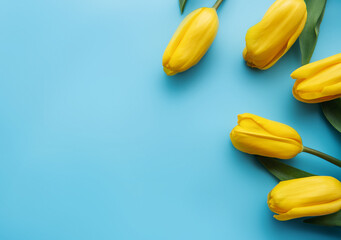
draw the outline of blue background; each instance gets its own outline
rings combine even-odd
[[[288,75],[301,64],[298,43],[273,67],[266,71],[257,71],[247,67],[242,58],[242,51],[245,45],[244,39],[247,29],[259,21],[272,2],[268,0],[226,0],[219,9],[220,27],[215,41],[207,54],[198,65],[184,73],[171,77],[165,76],[161,64],[163,52],[176,28],[186,14],[200,7],[213,5],[214,0],[189,0],[184,15],[180,15],[177,0],[120,1],[114,0],[2,0],[0,4],[0,215],[0,240],[36,240],[115,239],[119,240],[258,239],[340,239],[340,229],[303,224],[298,220],[279,222],[274,219],[266,204],[267,194],[277,182],[250,156],[234,149],[229,139],[229,133],[236,124],[238,114],[248,112],[288,124],[300,132],[305,145],[341,158],[340,146],[341,136],[325,120],[318,105],[300,103],[293,98],[291,91],[294,81]],[[329,0],[313,61],[341,52],[340,0]],[[316,174],[331,175],[341,178],[340,169],[315,157],[302,153],[288,163]]]

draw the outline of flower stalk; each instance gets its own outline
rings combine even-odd
[[[314,155],[323,159],[339,167],[341,167],[341,160],[335,158],[331,156],[321,152],[314,149],[309,148],[304,146],[303,148],[303,152],[304,152]]]
[[[217,10],[223,1],[224,0],[217,0],[215,4],[214,4],[212,8],[215,8],[213,9]]]

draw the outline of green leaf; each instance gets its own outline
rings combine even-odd
[[[281,181],[305,177],[314,176],[313,174],[303,171],[294,167],[288,165],[276,159],[259,156],[257,156],[258,161],[273,175],[278,179]]]
[[[302,60],[302,65],[309,63],[314,51],[318,38],[320,25],[323,18],[324,13],[327,0],[305,0],[307,8],[307,21],[305,26],[300,36],[299,40],[301,52]]]
[[[340,211],[333,214],[323,216],[315,217],[307,219],[304,220],[305,223],[321,225],[326,226],[337,226],[341,227],[341,211]]]
[[[326,118],[331,124],[334,128],[336,128],[340,133],[341,131],[341,98],[330,101],[324,102],[321,104],[323,112]]]
[[[181,14],[183,13],[187,0],[179,0],[179,2]]]

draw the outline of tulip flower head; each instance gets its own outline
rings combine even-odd
[[[273,216],[278,220],[284,221],[296,218],[325,215],[334,213],[341,210],[341,182],[332,177],[326,176],[313,176],[311,177],[299,178],[280,182],[268,195],[268,205],[271,211],[278,214]]]
[[[275,64],[291,47],[300,35],[305,25],[307,17],[307,10],[304,0],[276,0],[268,10],[261,21],[248,30],[246,36],[246,46],[243,52],[243,57],[249,66],[264,70],[269,68]]]
[[[174,75],[177,73],[185,71],[198,63],[208,50],[214,40],[218,30],[219,22],[217,13],[215,8],[200,8],[191,13],[182,21],[169,43],[164,53],[162,62],[166,75]]]
[[[300,135],[292,128],[284,124],[273,121],[248,113],[238,115],[238,125],[231,131],[230,136],[233,146],[243,152],[251,154],[282,159],[289,159],[294,157],[301,152],[303,149],[302,141]]]
[[[303,102],[310,103],[317,103],[332,100],[341,97],[341,53],[322,60],[311,63],[303,66],[294,71],[291,75],[292,79],[296,79],[293,89],[293,94],[296,99]]]

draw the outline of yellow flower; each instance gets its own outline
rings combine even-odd
[[[313,177],[299,178],[280,182],[268,195],[268,205],[271,211],[278,214],[273,216],[278,220],[284,221],[296,218],[311,216],[318,216],[330,214],[341,210],[341,183],[335,178],[327,176],[311,176]]]
[[[293,90],[293,94],[296,99],[303,102],[310,103],[317,103],[327,101],[341,97],[341,53],[322,60],[311,63],[301,67],[294,71],[291,75],[292,78],[297,80],[294,85]]]
[[[165,73],[168,75],[174,75],[177,73],[185,71],[198,63],[205,54],[214,40],[218,30],[219,22],[216,9],[212,8],[200,8],[191,13],[182,21],[169,43],[164,53],[162,61]]]
[[[248,113],[238,115],[238,125],[231,131],[230,136],[232,143],[238,150],[251,154],[284,159],[289,159],[294,157],[303,150],[302,140],[299,134],[292,128],[284,124],[273,121]]]
[[[243,52],[243,57],[249,66],[264,70],[269,68],[275,64],[290,48],[294,43],[301,33],[306,23],[307,15],[306,5],[304,0],[277,0],[268,10],[261,21],[248,30],[246,36],[246,46]]]

